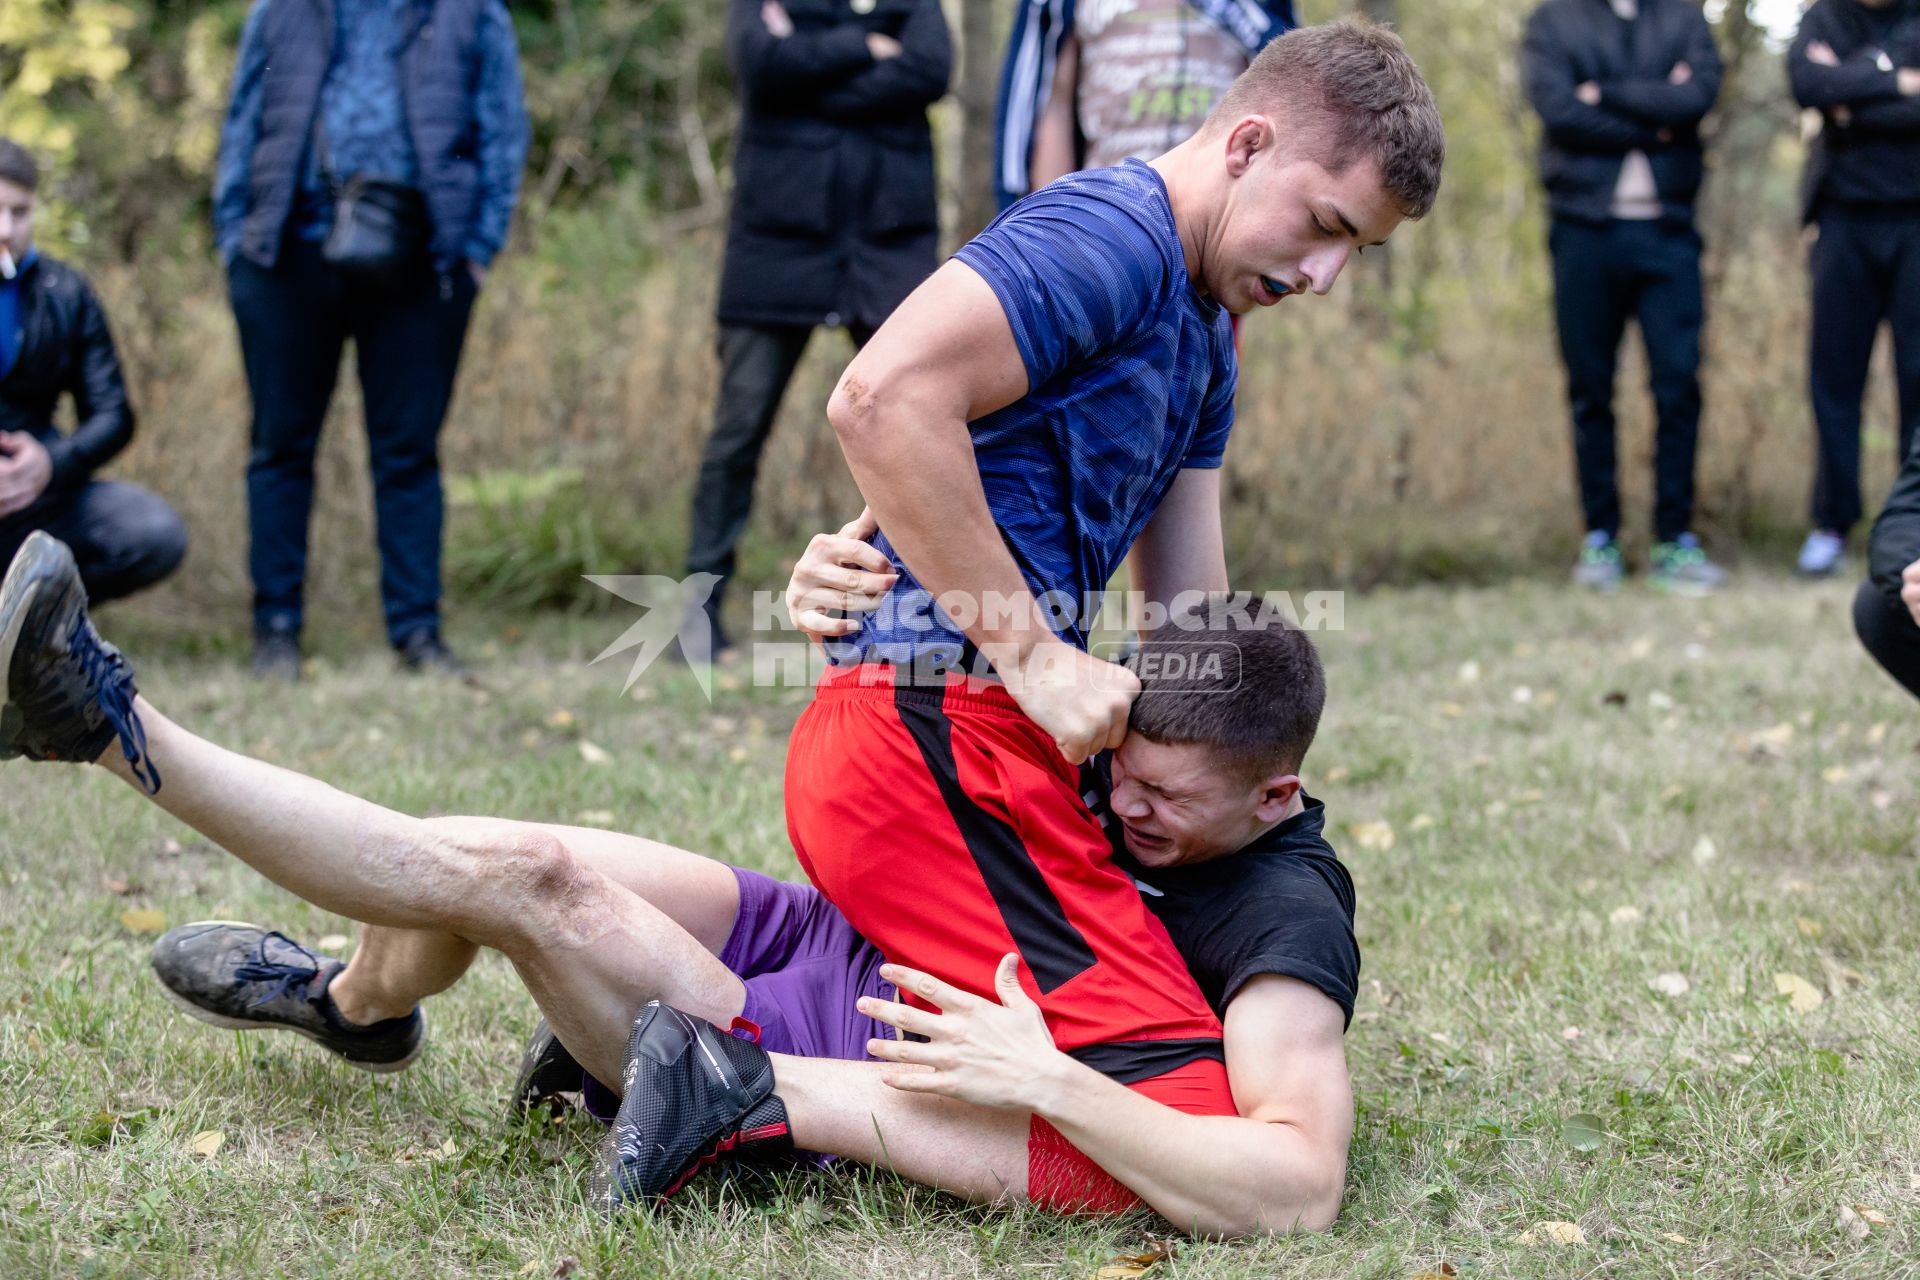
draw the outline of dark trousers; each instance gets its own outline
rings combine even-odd
[[[267,271],[241,257],[230,268],[229,284],[253,406],[248,492],[256,630],[301,626],[316,449],[347,339],[352,338],[363,395],[381,567],[381,596],[388,636],[396,645],[417,631],[438,627],[443,516],[438,437],[449,403],[477,285],[463,266],[442,277],[422,269],[417,282],[391,293],[350,287],[322,261],[317,244],[289,237],[274,268]]]
[[[1654,221],[1614,220],[1601,225],[1555,218],[1550,233],[1560,347],[1567,374],[1578,479],[1587,530],[1617,533],[1621,525],[1613,400],[1618,353],[1629,317],[1637,321],[1646,351],[1657,422],[1655,453],[1655,534],[1666,542],[1690,529],[1694,498],[1694,469],[1701,404],[1698,375],[1704,309],[1698,234],[1690,227]]]
[[[1817,432],[1817,464],[1812,497],[1812,524],[1845,534],[1862,516],[1860,484],[1862,403],[1874,341],[1882,321],[1890,321],[1893,336],[1899,408],[1898,457],[1907,458],[1920,424],[1920,216],[1868,217],[1823,210],[1810,258],[1812,293],[1810,391]]]
[[[761,454],[771,431],[782,398],[813,331],[811,326],[722,325],[719,332],[720,383],[713,427],[705,445],[693,499],[687,572],[720,575],[713,599],[717,602],[735,568],[735,549],[749,518]],[[863,346],[874,330],[861,326],[848,327],[856,347]]]
[[[1867,650],[1891,676],[1916,697],[1920,697],[1920,628],[1905,605],[1891,601],[1869,580],[1862,583],[1854,601],[1853,616],[1856,633]]]
[[[73,551],[90,603],[98,604],[130,595],[164,579],[178,567],[187,552],[188,536],[184,523],[171,506],[155,494],[132,484],[110,481],[89,481],[69,490],[46,496],[29,508],[0,520],[0,573],[34,531],[44,531],[66,543]]]

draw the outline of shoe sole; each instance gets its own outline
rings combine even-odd
[[[391,1074],[404,1070],[415,1062],[426,1047],[428,1027],[426,1010],[421,1009],[422,1023],[420,1039],[405,1058],[383,1063],[368,1062],[354,1059],[325,1044],[317,1034],[302,1028],[285,1024],[238,1019],[214,1013],[192,1002],[161,981],[159,990],[166,999],[195,1020],[224,1030],[275,1032],[290,1032],[307,1038],[352,1067],[374,1074]],[[191,923],[246,928],[258,928],[249,922],[206,920]]]
[[[36,531],[22,544],[0,585],[0,602],[5,602],[18,591],[20,596],[9,605],[1,605],[9,610],[0,624],[0,708],[11,703],[10,676],[11,665],[28,615],[42,585],[36,581],[22,590],[17,587],[16,575],[30,574],[53,549],[62,545],[43,531]]]

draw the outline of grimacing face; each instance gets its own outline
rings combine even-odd
[[[1121,825],[1127,849],[1144,867],[1160,868],[1199,863],[1239,851],[1258,834],[1286,816],[1301,785],[1297,775],[1279,775],[1256,782],[1227,767],[1211,748],[1203,745],[1158,743],[1131,732],[1111,757],[1111,814]]]
[[[37,202],[34,192],[13,182],[0,179],[0,244],[4,244],[17,264],[25,257],[32,244],[34,216]]]
[[[1380,180],[1378,166],[1372,158],[1357,160],[1338,176],[1280,142],[1271,118],[1257,115],[1240,120],[1223,139],[1228,182],[1224,208],[1200,260],[1204,286],[1209,296],[1233,314],[1244,314],[1296,294],[1327,294],[1352,255],[1385,242],[1403,216]]]

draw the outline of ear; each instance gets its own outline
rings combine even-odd
[[[1301,789],[1301,779],[1296,775],[1288,774],[1272,776],[1259,784],[1258,799],[1255,812],[1257,820],[1263,824],[1275,823],[1283,819]]]
[[[1269,117],[1262,115],[1252,115],[1243,118],[1233,125],[1226,138],[1226,160],[1229,177],[1236,178],[1242,177],[1258,155],[1275,147],[1277,133]]]

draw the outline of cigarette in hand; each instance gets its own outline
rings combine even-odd
[[[9,250],[4,246],[0,246],[0,280],[13,280],[17,274],[17,266]]]

